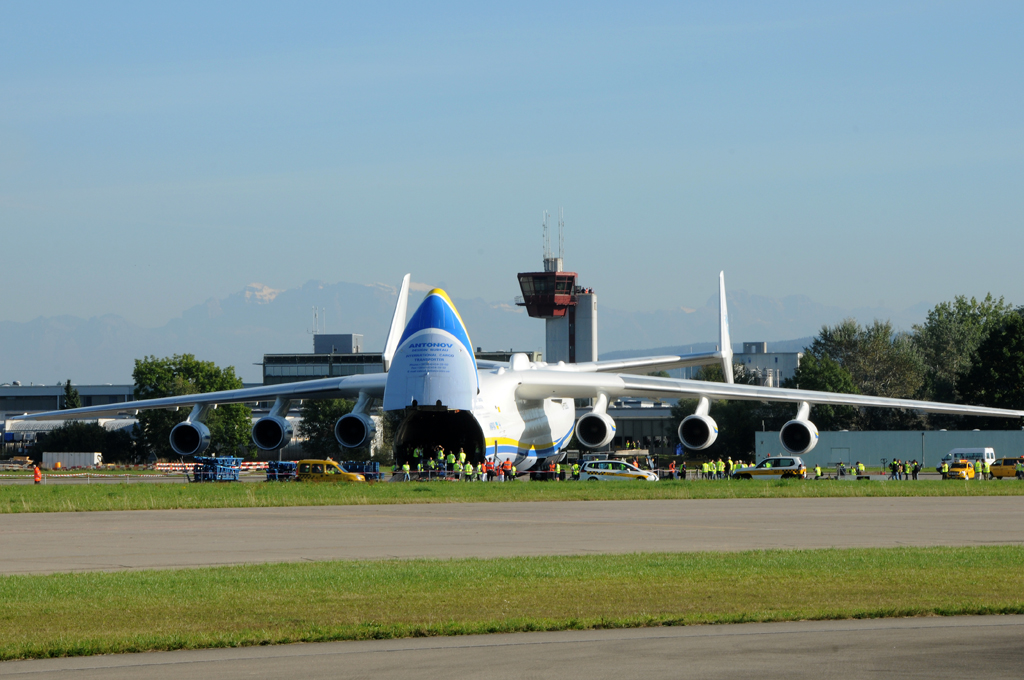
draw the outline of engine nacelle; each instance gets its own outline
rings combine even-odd
[[[209,430],[206,425],[200,422],[185,421],[175,426],[171,431],[169,437],[171,448],[178,454],[184,456],[198,455],[202,453],[209,447],[211,439]]]
[[[293,435],[293,425],[284,417],[271,415],[261,418],[253,425],[251,434],[253,442],[260,450],[271,451],[281,449],[288,445]]]
[[[589,448],[600,448],[610,443],[614,436],[616,428],[613,419],[605,413],[596,413],[592,412],[581,417],[577,423],[575,430],[576,437],[581,444]]]
[[[336,423],[334,431],[337,440],[344,448],[358,448],[368,445],[373,441],[376,431],[376,425],[371,417],[362,413],[351,413],[341,417]]]
[[[779,435],[780,442],[787,452],[794,455],[802,455],[812,450],[818,442],[819,433],[815,425],[811,421],[798,419],[787,422],[782,428]]]
[[[718,434],[718,427],[714,419],[707,415],[694,414],[683,419],[678,428],[678,436],[681,442],[686,448],[694,450],[702,450],[708,448],[716,441]]]

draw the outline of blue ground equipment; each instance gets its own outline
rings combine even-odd
[[[192,482],[239,481],[240,466],[243,459],[235,457],[207,457],[195,456],[194,460],[196,464],[193,473]]]
[[[297,463],[293,461],[269,461],[267,468],[267,481],[295,481],[297,474]]]
[[[368,480],[379,480],[383,477],[380,473],[380,465],[378,461],[345,461],[339,462],[339,466],[347,472],[361,474]]]

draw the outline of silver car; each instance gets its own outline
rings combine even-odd
[[[658,481],[658,475],[650,471],[642,470],[629,463],[615,460],[596,460],[586,462],[580,470],[579,479],[591,481],[606,480],[635,480]]]

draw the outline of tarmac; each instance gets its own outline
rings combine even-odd
[[[950,497],[753,499],[426,504],[104,512],[8,514],[0,517],[0,575],[101,570],[152,569],[315,560],[480,557],[609,553],[916,546],[1024,544],[1024,498],[1018,497]]]
[[[3,515],[0,519],[0,574],[187,567],[305,560],[535,555],[676,551],[1011,544],[1024,543],[1024,499],[1017,497],[861,498],[475,503]],[[1020,678],[1024,667],[1024,616],[998,616],[834,621],[561,632],[312,644],[0,662],[0,677],[25,678],[304,678],[367,677],[424,678],[557,678],[564,680],[751,677],[820,680],[824,677]]]
[[[0,677],[33,679],[132,680],[221,680],[301,677],[305,680],[371,677],[421,679],[449,678],[595,680],[719,679],[756,677],[760,680],[819,680],[836,677],[851,680],[898,677],[934,680],[972,678],[1019,680],[1024,664],[1024,615],[965,617],[856,620],[512,634],[309,644],[19,661],[0,663]]]

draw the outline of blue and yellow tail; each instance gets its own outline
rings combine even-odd
[[[443,408],[450,410],[471,410],[474,398],[479,390],[479,379],[472,345],[462,319],[448,295],[442,289],[433,289],[427,295],[406,326],[390,365],[385,389],[384,410],[391,411],[404,409],[408,407]]]

